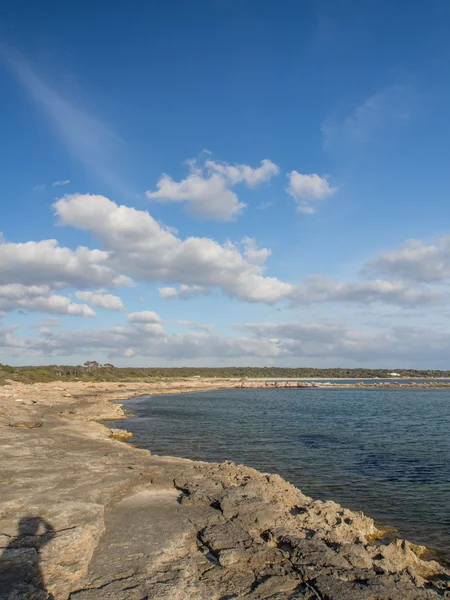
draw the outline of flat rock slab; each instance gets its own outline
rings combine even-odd
[[[132,572],[136,575],[144,576],[157,555],[162,553],[173,545],[176,541],[184,538],[189,531],[194,532],[193,527],[187,518],[178,501],[180,494],[176,489],[150,489],[137,492],[127,496],[105,515],[105,532],[100,540],[90,564],[87,578],[91,587],[99,586],[109,582],[122,572]]]

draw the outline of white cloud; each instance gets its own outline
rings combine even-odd
[[[158,288],[161,297],[165,299],[169,299],[178,298],[186,300],[202,295],[209,295],[212,291],[207,287],[203,286],[189,285],[181,284],[178,288],[174,287],[162,287]]]
[[[271,250],[266,248],[259,248],[255,239],[247,237],[240,240],[244,247],[244,255],[248,262],[252,264],[260,265],[264,264],[267,259],[271,254]]]
[[[393,305],[411,307],[441,304],[447,300],[448,296],[439,290],[433,290],[423,287],[414,288],[400,281],[375,280],[359,282],[349,282],[335,281],[321,275],[310,275],[289,295],[294,304],[308,304],[332,302],[347,302],[361,304],[367,304],[380,302]]]
[[[106,262],[111,270],[126,273],[141,280],[174,282],[189,286],[218,287],[225,293],[248,301],[274,303],[292,291],[293,286],[282,282],[276,278],[264,276],[264,265],[251,263],[231,242],[221,245],[209,238],[190,237],[182,240],[174,235],[172,231],[156,222],[149,213],[124,206],[120,206],[103,196],[73,194],[60,199],[54,206],[61,223],[90,231],[102,242],[108,255]],[[259,261],[261,262],[263,249],[259,249]]]
[[[0,329],[0,351],[13,356],[31,355],[36,356],[69,357],[82,355],[97,356],[101,355],[110,358],[123,357],[124,362],[133,357],[143,357],[154,358],[158,365],[185,362],[196,364],[248,364],[253,360],[253,364],[297,364],[300,359],[304,364],[325,365],[377,365],[388,367],[397,366],[447,368],[446,359],[450,350],[450,332],[441,328],[400,326],[378,329],[362,329],[344,322],[329,321],[315,322],[292,321],[281,323],[255,323],[238,326],[243,336],[220,336],[210,333],[167,334],[159,323],[133,322],[126,326],[95,329],[46,331],[38,337],[26,339],[16,338],[15,327]]]
[[[64,186],[70,183],[70,180],[59,180],[52,183],[52,187],[63,186]]]
[[[266,159],[259,168],[253,168],[247,165],[232,165],[225,163],[218,163],[210,160],[206,161],[204,167],[198,167],[195,161],[189,161],[190,172],[187,178],[178,182],[174,181],[169,175],[163,174],[157,183],[157,191],[146,191],[147,198],[165,202],[186,202],[188,212],[194,216],[225,221],[230,221],[240,214],[246,205],[240,201],[237,195],[228,188],[239,183],[245,183],[248,187],[253,187],[267,181],[279,172],[278,166]]]
[[[153,192],[147,191],[146,194],[149,199],[156,199],[163,202],[188,202],[188,213],[194,216],[225,221],[230,221],[241,213],[246,205],[240,201],[235,193],[228,189],[226,181],[220,176],[216,174],[206,178],[193,172],[184,180],[176,182],[164,173],[157,183],[158,191]]]
[[[364,268],[365,273],[379,273],[396,278],[401,278],[410,282],[423,283],[444,282],[450,280],[450,234],[437,239],[435,243],[427,244],[418,239],[409,239],[397,249],[389,252],[381,252],[377,259],[368,263]]]
[[[115,295],[109,294],[102,290],[98,290],[96,291],[77,291],[76,294],[77,299],[88,303],[98,308],[115,311],[125,311],[121,298]]]
[[[308,304],[328,302],[352,302],[357,304],[382,302],[388,304],[402,306],[413,306],[437,304],[445,300],[446,296],[441,290],[430,289],[424,286],[409,286],[398,276],[393,282],[381,279],[351,282],[337,281],[317,275],[312,275],[296,286],[264,275],[265,262],[270,255],[270,249],[260,248],[252,238],[244,238],[238,245],[228,242],[222,245],[209,238],[188,238],[182,241],[168,228],[164,227],[153,219],[148,212],[118,205],[105,197],[74,194],[64,197],[54,205],[62,223],[90,231],[100,240],[104,247],[104,251],[83,251],[100,253],[99,257],[107,277],[118,277],[117,273],[126,273],[137,279],[155,282],[161,281],[178,284],[159,287],[159,293],[164,299],[177,298],[186,299],[210,293],[214,288],[218,288],[224,293],[247,301],[273,303],[286,298],[296,304]],[[445,252],[449,242],[444,239],[439,242],[439,252]],[[428,256],[430,249],[420,247],[419,254]],[[432,258],[436,269],[436,252],[432,249]],[[0,245],[0,278],[1,274],[1,249]]]
[[[249,187],[255,187],[263,183],[268,181],[273,177],[279,174],[280,168],[274,163],[266,158],[261,161],[261,167],[253,168],[248,165],[242,164],[237,164],[233,165],[225,162],[219,162],[208,160],[205,163],[205,168],[210,171],[221,174],[232,186],[240,183],[244,183]]]
[[[44,356],[69,356],[80,353],[90,355],[100,353],[110,358],[121,356],[127,358],[135,356],[156,357],[158,361],[186,359],[208,359],[212,356],[229,357],[275,355],[277,350],[272,344],[249,338],[230,338],[215,336],[208,333],[191,332],[183,334],[167,334],[159,323],[131,322],[129,326],[77,331],[78,330],[55,332],[49,331],[37,338],[25,341],[20,350],[20,354],[38,353]]]
[[[8,353],[13,356],[18,354],[29,355],[35,353],[39,353],[39,350],[34,350],[26,346],[28,345],[23,341],[17,338],[15,333],[18,328],[17,324],[12,326],[4,327],[0,328],[0,350],[4,353]]]
[[[297,204],[297,210],[306,214],[311,214],[317,211],[317,203],[329,197],[335,193],[338,189],[331,186],[327,178],[314,174],[301,174],[295,170],[288,173],[288,177],[289,183],[286,191],[293,197]]]
[[[322,275],[309,275],[297,286],[293,286],[290,292],[286,294],[285,298],[290,300],[293,305],[311,305],[321,303],[351,303],[364,305],[376,303],[383,303],[389,305],[408,307],[426,306],[444,304],[448,297],[443,291],[429,289],[423,286],[413,288],[405,283],[399,281],[373,280],[369,281],[353,282],[336,281]],[[173,299],[178,298],[186,300],[210,293],[210,289],[200,286],[192,286],[182,285],[178,287],[166,287],[158,288],[161,296],[165,299]]]
[[[329,302],[364,304],[380,303],[410,307],[436,305],[446,300],[446,291],[425,286],[423,282],[443,281],[450,276],[450,236],[441,238],[434,244],[426,245],[418,241],[410,241],[394,252],[381,254],[378,259],[366,266],[366,270],[385,270],[393,280],[373,279],[365,281],[338,281],[314,274],[295,285],[265,275],[265,264],[271,253],[268,248],[260,248],[252,238],[245,237],[240,242],[220,244],[209,238],[190,237],[182,240],[172,230],[155,221],[148,212],[117,204],[102,196],[73,194],[62,198],[53,205],[61,223],[91,232],[102,244],[103,250],[79,247],[75,250],[58,246],[57,240],[43,240],[39,242],[11,243],[0,240],[0,285],[48,286],[39,300],[29,295],[12,305],[7,298],[2,300],[6,311],[21,301],[23,308],[68,314],[90,314],[90,307],[70,303],[68,298],[52,293],[64,289],[75,289],[77,298],[100,308],[124,310],[121,299],[105,289],[133,284],[130,275],[137,280],[170,284],[159,288],[159,293],[164,299],[176,298],[187,299],[209,294],[217,288],[227,295],[246,301],[273,304],[281,300],[305,305]],[[406,284],[407,280],[414,281],[415,285]]]
[[[141,311],[139,312],[129,313],[128,316],[129,321],[137,323],[161,323],[161,319],[159,315],[153,311]]]
[[[5,311],[20,310],[25,310],[86,317],[95,316],[95,313],[88,305],[72,303],[68,297],[52,294],[50,286],[44,285],[34,285],[28,286],[20,284],[9,284],[5,285],[0,285],[0,310]]]
[[[158,288],[158,289],[160,296],[164,298],[164,299],[168,299],[175,298],[179,296],[179,290],[175,287],[169,286],[165,286],[167,287],[162,287]],[[188,288],[190,287],[188,286],[184,286]]]
[[[23,243],[11,243],[0,240],[0,284],[19,283],[26,285],[39,285],[43,283],[56,288],[70,287],[79,288],[95,286],[116,287],[131,284],[131,280],[105,265],[109,258],[108,253],[100,250],[90,250],[85,247],[79,247],[75,250],[58,246],[58,241],[50,239],[37,242],[31,241]]]
[[[253,323],[239,327],[244,333],[249,334],[264,342],[270,340],[278,348],[278,356],[285,359],[289,357],[313,357],[319,366],[323,360],[330,364],[341,364],[342,359],[351,359],[359,365],[376,363],[386,366],[393,360],[400,361],[406,366],[421,368],[428,366],[446,368],[442,353],[450,351],[450,332],[439,328],[404,326],[399,326],[376,330],[360,329],[345,322],[325,321],[318,322]]]
[[[213,328],[213,326],[209,324],[202,323],[197,321],[184,320],[180,319],[170,321],[184,327],[186,327],[194,329],[201,331],[212,332]]]

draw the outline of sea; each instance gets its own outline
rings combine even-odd
[[[317,389],[299,388],[269,389],[232,389],[139,397],[126,402],[125,407],[133,416],[112,426],[120,426],[134,434],[131,442],[158,455],[168,455],[215,462],[228,460],[254,467],[264,472],[277,473],[315,499],[332,500],[354,510],[360,510],[374,518],[378,526],[395,530],[397,535],[438,551],[447,563],[450,559],[450,389]]]

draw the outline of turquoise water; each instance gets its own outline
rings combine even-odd
[[[234,389],[174,395],[147,396],[131,400],[124,406],[135,414],[120,425],[134,434],[133,442],[158,454],[212,461],[232,460],[266,471],[278,473],[314,498],[334,500],[350,508],[363,511],[381,524],[396,528],[402,537],[441,550],[450,558],[450,390],[404,390],[247,389]]]

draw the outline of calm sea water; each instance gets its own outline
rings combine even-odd
[[[314,498],[334,500],[350,508],[363,511],[381,524],[396,528],[401,536],[440,550],[450,557],[450,390],[389,390],[253,389],[234,389],[174,395],[147,396],[131,400],[124,406],[135,414],[120,425],[134,434],[133,442],[158,454],[212,461],[233,460],[265,471],[278,473]]]
[[[277,378],[270,379],[265,377],[265,381],[277,381],[281,382],[290,381],[313,382],[325,383],[350,384],[360,383],[367,384],[392,383],[406,384],[415,383],[449,383],[450,379],[442,378],[437,379],[429,378],[423,379],[417,378],[413,379],[401,378],[389,378],[385,379],[379,378],[370,378],[366,379],[362,378],[357,378],[347,379],[341,378],[337,379],[333,378],[328,379],[324,378],[307,379],[305,378],[298,379],[292,378],[287,379]],[[258,381],[257,377],[254,379],[250,378],[249,381]]]

